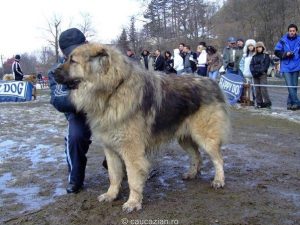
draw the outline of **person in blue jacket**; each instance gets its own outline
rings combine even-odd
[[[280,63],[280,71],[283,75],[287,86],[288,86],[288,90],[287,109],[290,110],[300,110],[300,103],[297,94],[298,79],[300,68],[300,37],[297,33],[298,29],[295,24],[290,24],[288,27],[288,33],[283,36],[275,46],[275,55],[280,58],[281,62]]]
[[[85,175],[85,171],[87,160],[86,156],[91,142],[91,132],[86,120],[85,114],[82,112],[77,112],[74,105],[72,103],[69,98],[69,88],[65,85],[58,84],[54,78],[54,71],[58,66],[60,64],[52,66],[48,74],[51,92],[51,98],[50,103],[60,112],[65,113],[68,123],[68,132],[65,138],[65,152],[66,154],[69,172],[69,183],[66,189],[67,193],[77,193],[81,191],[83,187]],[[59,38],[59,46],[66,59],[73,50],[80,45],[86,43],[86,39],[83,33],[75,27],[62,32]],[[105,160],[104,162],[103,161],[105,167]]]

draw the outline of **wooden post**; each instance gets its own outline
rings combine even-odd
[[[243,92],[241,98],[241,105],[244,106],[249,106],[251,105],[250,96],[250,89],[251,87],[249,83],[244,83],[243,86]]]

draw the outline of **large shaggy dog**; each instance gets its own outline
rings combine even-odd
[[[107,192],[98,197],[98,201],[112,201],[117,197],[124,174],[124,163],[126,169],[130,191],[129,199],[123,206],[123,211],[141,210],[143,188],[147,177],[150,165],[146,153],[155,151],[161,143],[165,143],[173,139],[177,139],[182,148],[188,152],[191,158],[190,169],[183,177],[187,179],[195,178],[200,169],[201,158],[198,150],[201,146],[209,155],[215,167],[215,175],[212,185],[215,189],[225,185],[222,156],[220,150],[221,145],[225,142],[230,130],[230,123],[223,94],[217,83],[207,78],[191,76],[168,76],[164,74],[152,73],[146,71],[131,62],[116,49],[98,44],[84,44],[73,51],[66,62],[55,71],[55,78],[57,82],[66,84],[73,88],[71,92],[71,98],[78,110],[86,111],[89,124],[95,138],[100,140],[105,146],[105,154],[107,159],[110,182],[110,186]]]

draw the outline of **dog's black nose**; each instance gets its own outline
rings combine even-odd
[[[56,82],[60,84],[64,84],[65,82],[65,73],[62,69],[61,67],[57,67],[54,71],[54,78]]]

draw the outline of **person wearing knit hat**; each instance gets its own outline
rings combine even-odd
[[[275,55],[280,58],[280,71],[283,76],[288,87],[287,108],[289,110],[300,110],[300,101],[297,95],[298,78],[300,71],[300,37],[297,33],[298,29],[295,24],[290,24],[287,29],[288,31],[278,42],[275,47]]]
[[[244,48],[244,43],[245,43],[243,39],[242,38],[238,38],[236,44],[237,42],[237,48],[242,49]]]
[[[250,70],[253,77],[254,83],[256,85],[267,85],[267,71],[269,67],[270,63],[270,58],[268,54],[264,53],[265,49],[266,49],[264,43],[262,42],[257,42],[255,46],[255,53],[252,58],[250,64]],[[270,108],[272,104],[268,93],[267,87],[263,86],[255,86],[256,98],[256,104],[257,108]]]
[[[51,96],[50,103],[60,112],[65,113],[68,123],[68,132],[65,138],[65,150],[69,172],[69,183],[66,189],[67,193],[77,193],[82,190],[84,182],[87,159],[86,155],[91,143],[91,132],[86,120],[85,114],[82,112],[78,112],[70,100],[69,95],[70,86],[61,85],[56,82],[54,78],[54,71],[59,65],[55,65],[49,72],[48,74],[51,92]],[[83,33],[78,28],[71,28],[62,32],[59,37],[59,46],[66,59],[75,48],[86,43],[86,39]],[[103,165],[106,165],[104,160]]]

